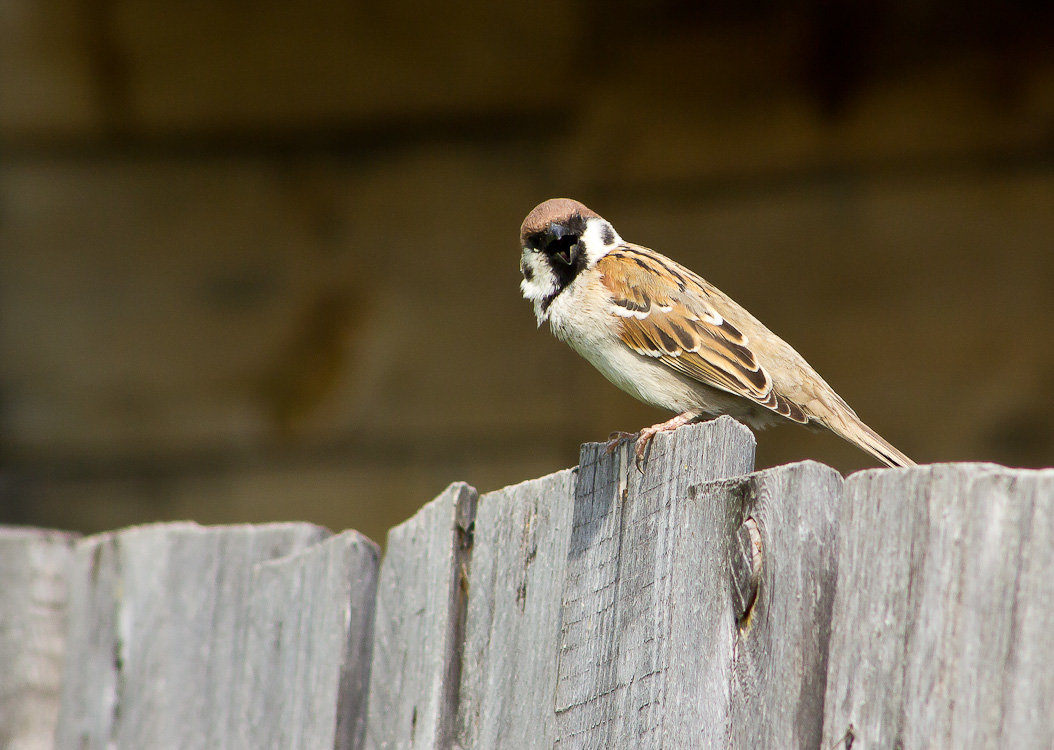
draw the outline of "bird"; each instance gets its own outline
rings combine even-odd
[[[799,353],[723,292],[686,267],[650,248],[624,241],[611,223],[578,201],[566,197],[544,200],[527,215],[520,227],[522,294],[533,306],[539,328],[547,322],[553,334],[587,360],[611,382],[640,401],[676,414],[672,419],[644,428],[638,433],[613,433],[608,442],[609,452],[623,439],[636,436],[636,464],[640,471],[649,443],[656,435],[702,419],[727,414],[755,429],[786,421],[830,431],[891,467],[913,467],[914,462],[864,423],[848,405]]]

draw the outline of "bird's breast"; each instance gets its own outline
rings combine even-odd
[[[629,347],[619,336],[623,321],[615,314],[607,291],[600,286],[599,279],[586,276],[568,286],[551,304],[548,311],[548,321],[555,336],[566,343],[589,362],[616,386],[643,402],[661,409],[678,412],[691,410],[715,411],[722,395],[708,386],[680,375],[656,358],[641,354]],[[597,285],[592,288],[587,285],[591,280]]]

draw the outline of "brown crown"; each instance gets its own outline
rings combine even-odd
[[[556,198],[547,200],[535,207],[527,216],[521,225],[520,234],[521,245],[526,245],[527,238],[544,230],[552,223],[567,224],[573,216],[577,215],[585,219],[592,217],[600,218],[598,214],[579,202],[569,198]]]

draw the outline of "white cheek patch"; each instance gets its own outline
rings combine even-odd
[[[540,253],[525,248],[521,260],[521,270],[525,270],[524,278],[520,285],[521,291],[524,298],[533,301],[540,301],[551,295],[557,291],[557,280],[549,266],[542,258]]]
[[[581,242],[585,250],[589,265],[592,265],[614,248],[622,244],[622,240],[610,223],[603,219],[596,217],[590,217],[586,223],[586,229],[581,238]]]

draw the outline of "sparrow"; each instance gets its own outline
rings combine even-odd
[[[724,293],[692,271],[652,249],[624,241],[609,221],[575,200],[560,198],[543,201],[528,214],[520,227],[522,295],[532,303],[539,327],[548,322],[553,334],[585,358],[615,385],[646,404],[677,413],[672,419],[643,429],[636,438],[635,453],[639,470],[649,442],[657,434],[703,418],[727,414],[756,429],[786,420],[830,431],[890,466],[913,466],[914,462],[862,422],[848,405],[795,350]],[[627,434],[614,433],[609,449]]]

